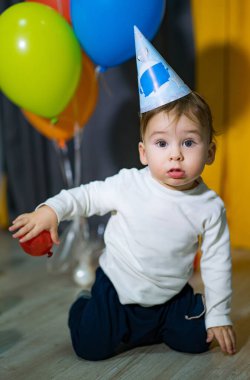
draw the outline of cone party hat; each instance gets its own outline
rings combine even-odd
[[[138,77],[138,84],[140,103],[140,112],[143,113],[164,105],[187,95],[192,91],[182,80],[152,45],[143,35],[135,25],[134,27],[135,39],[136,57]]]

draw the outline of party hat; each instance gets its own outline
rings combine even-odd
[[[140,102],[140,109],[141,113],[148,111],[173,101],[185,96],[191,92],[191,90],[182,80],[146,38],[142,34],[136,26],[134,26],[137,68],[138,76],[138,83]]]

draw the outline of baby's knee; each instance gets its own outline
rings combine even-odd
[[[76,331],[73,334],[71,330],[72,346],[77,356],[83,359],[91,361],[97,361],[106,359],[111,357],[115,355],[113,348],[108,341],[103,341],[100,337],[92,336],[89,333],[85,334],[84,332]]]
[[[209,350],[209,344],[208,344],[205,342],[191,342],[187,344],[187,343],[180,342],[176,343],[167,343],[165,342],[169,347],[176,351],[193,354],[200,354],[205,352]]]
[[[203,353],[209,350],[209,348],[210,344],[206,342],[206,337],[207,339],[205,328],[203,331],[199,331],[197,328],[196,332],[194,329],[191,334],[186,331],[182,331],[182,333],[175,335],[176,334],[165,336],[164,342],[167,345],[171,348],[177,351],[194,354],[198,354]]]
[[[111,338],[102,330],[101,325],[101,321],[96,320],[93,316],[91,317],[88,312],[85,312],[81,310],[74,310],[75,307],[74,304],[70,311],[68,327],[69,326],[72,343],[73,348],[77,356],[78,356],[86,360],[95,361],[106,359],[114,355],[113,351],[113,346]]]
[[[94,349],[94,351],[91,347],[91,345],[89,345],[85,342],[76,342],[72,340],[72,344],[75,352],[77,356],[85,360],[92,361],[97,361],[107,359],[105,358],[110,357],[106,355],[106,353],[99,352],[99,350]]]
[[[88,312],[86,312],[86,307],[90,300],[84,297],[79,297],[74,303],[71,307],[69,313],[68,325],[70,332],[72,344],[74,350],[77,356],[87,360],[100,360],[103,358],[98,353],[94,347],[98,347],[98,342],[95,342],[95,336],[91,332],[93,329],[93,318],[90,317]]]

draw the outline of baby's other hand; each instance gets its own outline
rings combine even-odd
[[[219,344],[223,352],[232,355],[236,353],[236,338],[235,333],[232,327],[233,326],[228,325],[226,326],[221,326],[208,328],[207,333],[207,343],[210,343],[215,338]]]
[[[50,232],[53,243],[59,244],[58,231],[58,225],[56,213],[49,206],[45,205],[33,212],[20,215],[12,222],[13,224],[9,228],[9,232],[14,232],[13,237],[20,239],[20,242],[25,242],[35,237],[44,230],[46,230]]]

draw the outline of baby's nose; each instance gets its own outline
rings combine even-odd
[[[179,161],[183,159],[183,156],[180,149],[176,147],[177,148],[172,149],[170,155],[169,159],[173,161]]]

